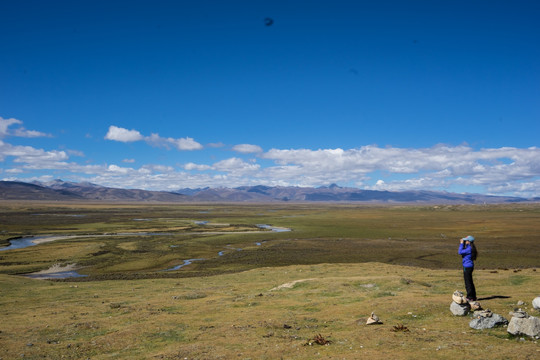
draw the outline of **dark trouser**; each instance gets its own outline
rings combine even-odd
[[[473,270],[474,272],[474,267],[463,267],[463,272],[464,276],[465,286],[467,294],[467,298],[471,300],[476,300],[476,292],[472,276]]]

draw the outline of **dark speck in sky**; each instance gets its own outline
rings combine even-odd
[[[274,21],[272,18],[268,18],[268,17],[264,19],[264,22],[266,26],[270,26],[273,25]]]

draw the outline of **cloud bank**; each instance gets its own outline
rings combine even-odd
[[[508,147],[475,149],[467,145],[454,146],[441,144],[425,148],[403,148],[368,145],[350,149],[283,149],[273,148],[265,152],[261,146],[250,144],[241,144],[228,147],[239,155],[231,157],[224,146],[206,148],[214,153],[205,157],[200,151],[197,156],[185,155],[187,161],[172,163],[168,160],[171,156],[163,156],[161,160],[139,166],[133,165],[142,163],[126,148],[126,153],[120,155],[118,163],[107,161],[100,164],[80,163],[81,159],[72,160],[71,156],[83,157],[82,151],[59,149],[48,150],[27,146],[9,144],[4,138],[32,134],[31,130],[24,129],[20,120],[0,118],[0,153],[1,171],[4,180],[47,180],[53,176],[73,181],[88,181],[106,186],[160,190],[173,190],[190,187],[234,187],[246,185],[295,186],[319,186],[333,183],[366,189],[395,191],[410,190],[432,190],[532,197],[540,197],[540,149],[536,147],[522,148]],[[160,137],[157,133],[145,137],[139,131],[110,126],[104,139],[125,143],[141,141],[153,146],[158,153],[160,148],[183,150],[204,150],[203,146],[191,138]]]

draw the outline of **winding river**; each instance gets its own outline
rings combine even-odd
[[[71,239],[85,237],[102,237],[125,236],[139,236],[174,235],[171,233],[139,232],[137,233],[120,233],[97,235],[56,235],[30,236],[12,239],[9,240],[10,245],[2,248],[0,248],[0,251],[6,251],[25,248],[57,240]],[[89,275],[83,275],[74,270],[64,271],[41,273],[34,273],[26,274],[23,276],[35,279],[61,279],[79,277],[84,277]],[[160,270],[163,271],[176,271],[190,264],[194,261],[202,261],[206,259],[199,258],[201,259],[190,259],[182,260],[183,263],[168,269]],[[257,227],[270,230],[274,232],[285,232],[292,230],[288,228],[276,227],[264,224],[257,224]],[[241,247],[236,249],[228,247],[227,250],[231,250],[242,251]],[[199,225],[206,225],[207,222],[201,222],[195,222]],[[223,256],[225,251],[218,252],[218,256]],[[261,242],[257,242],[256,245],[261,246]]]

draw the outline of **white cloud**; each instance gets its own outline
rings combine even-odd
[[[14,118],[6,119],[0,117],[0,138],[8,136],[13,136],[29,138],[44,137],[50,137],[51,135],[43,133],[38,131],[32,130],[28,130],[21,126],[17,128],[10,132],[8,128],[12,125],[22,125],[22,121]]]
[[[145,165],[140,169],[148,170],[151,172],[165,173],[169,173],[174,171],[174,168],[170,166],[149,164],[151,165]]]
[[[27,130],[24,128],[15,129],[15,130],[13,134],[14,136],[30,138],[45,137],[50,137],[50,135],[38,131],[32,130]]]
[[[203,171],[212,169],[212,167],[208,165],[203,165],[197,164],[190,162],[191,163],[187,163],[183,166],[185,170],[192,171],[190,170]]]
[[[114,173],[126,174],[130,172],[133,169],[128,168],[124,168],[116,165],[114,164],[110,164],[107,169],[111,172]]]
[[[143,139],[143,137],[138,130],[130,130],[111,125],[107,133],[104,138],[108,140],[124,142],[130,142],[139,141]]]
[[[66,160],[68,157],[67,153],[63,151],[46,151],[42,149],[37,149],[30,146],[14,146],[0,140],[0,161],[2,161],[8,156],[16,158],[12,161],[19,163],[40,164],[44,164]]]
[[[123,159],[122,162],[127,163],[135,163],[135,159]]]
[[[185,150],[199,150],[203,148],[203,146],[192,138],[189,137],[176,139],[172,138],[164,138],[159,136],[159,134],[154,134],[154,133],[150,136],[145,138],[145,140],[149,145],[157,147],[163,147],[168,149],[172,146],[182,151]]]
[[[21,169],[19,168],[16,168],[12,169],[6,169],[5,172],[7,173],[9,173],[16,174],[25,172]]]
[[[8,135],[8,129],[11,125],[16,124],[22,124],[22,121],[13,118],[7,119],[3,119],[5,118],[0,117],[0,137],[4,137]]]
[[[179,150],[199,150],[203,148],[203,146],[192,138],[188,137],[175,139],[170,137],[166,138],[160,136],[156,133],[153,133],[149,136],[143,136],[138,130],[129,130],[111,125],[104,139],[124,142],[132,142],[144,140],[148,144],[152,146],[166,148],[168,149],[172,146]]]
[[[179,150],[199,150],[203,148],[203,146],[192,138],[188,137],[185,138],[175,139],[171,141],[176,147]]]
[[[242,160],[238,158],[228,158],[230,159],[223,160],[218,162],[213,165],[213,169],[224,172],[239,173],[253,172],[260,169],[260,165],[256,164],[251,164]]]
[[[263,151],[261,147],[257,145],[247,144],[240,144],[233,146],[232,150],[237,152],[246,154],[249,153],[262,153],[262,151]]]

